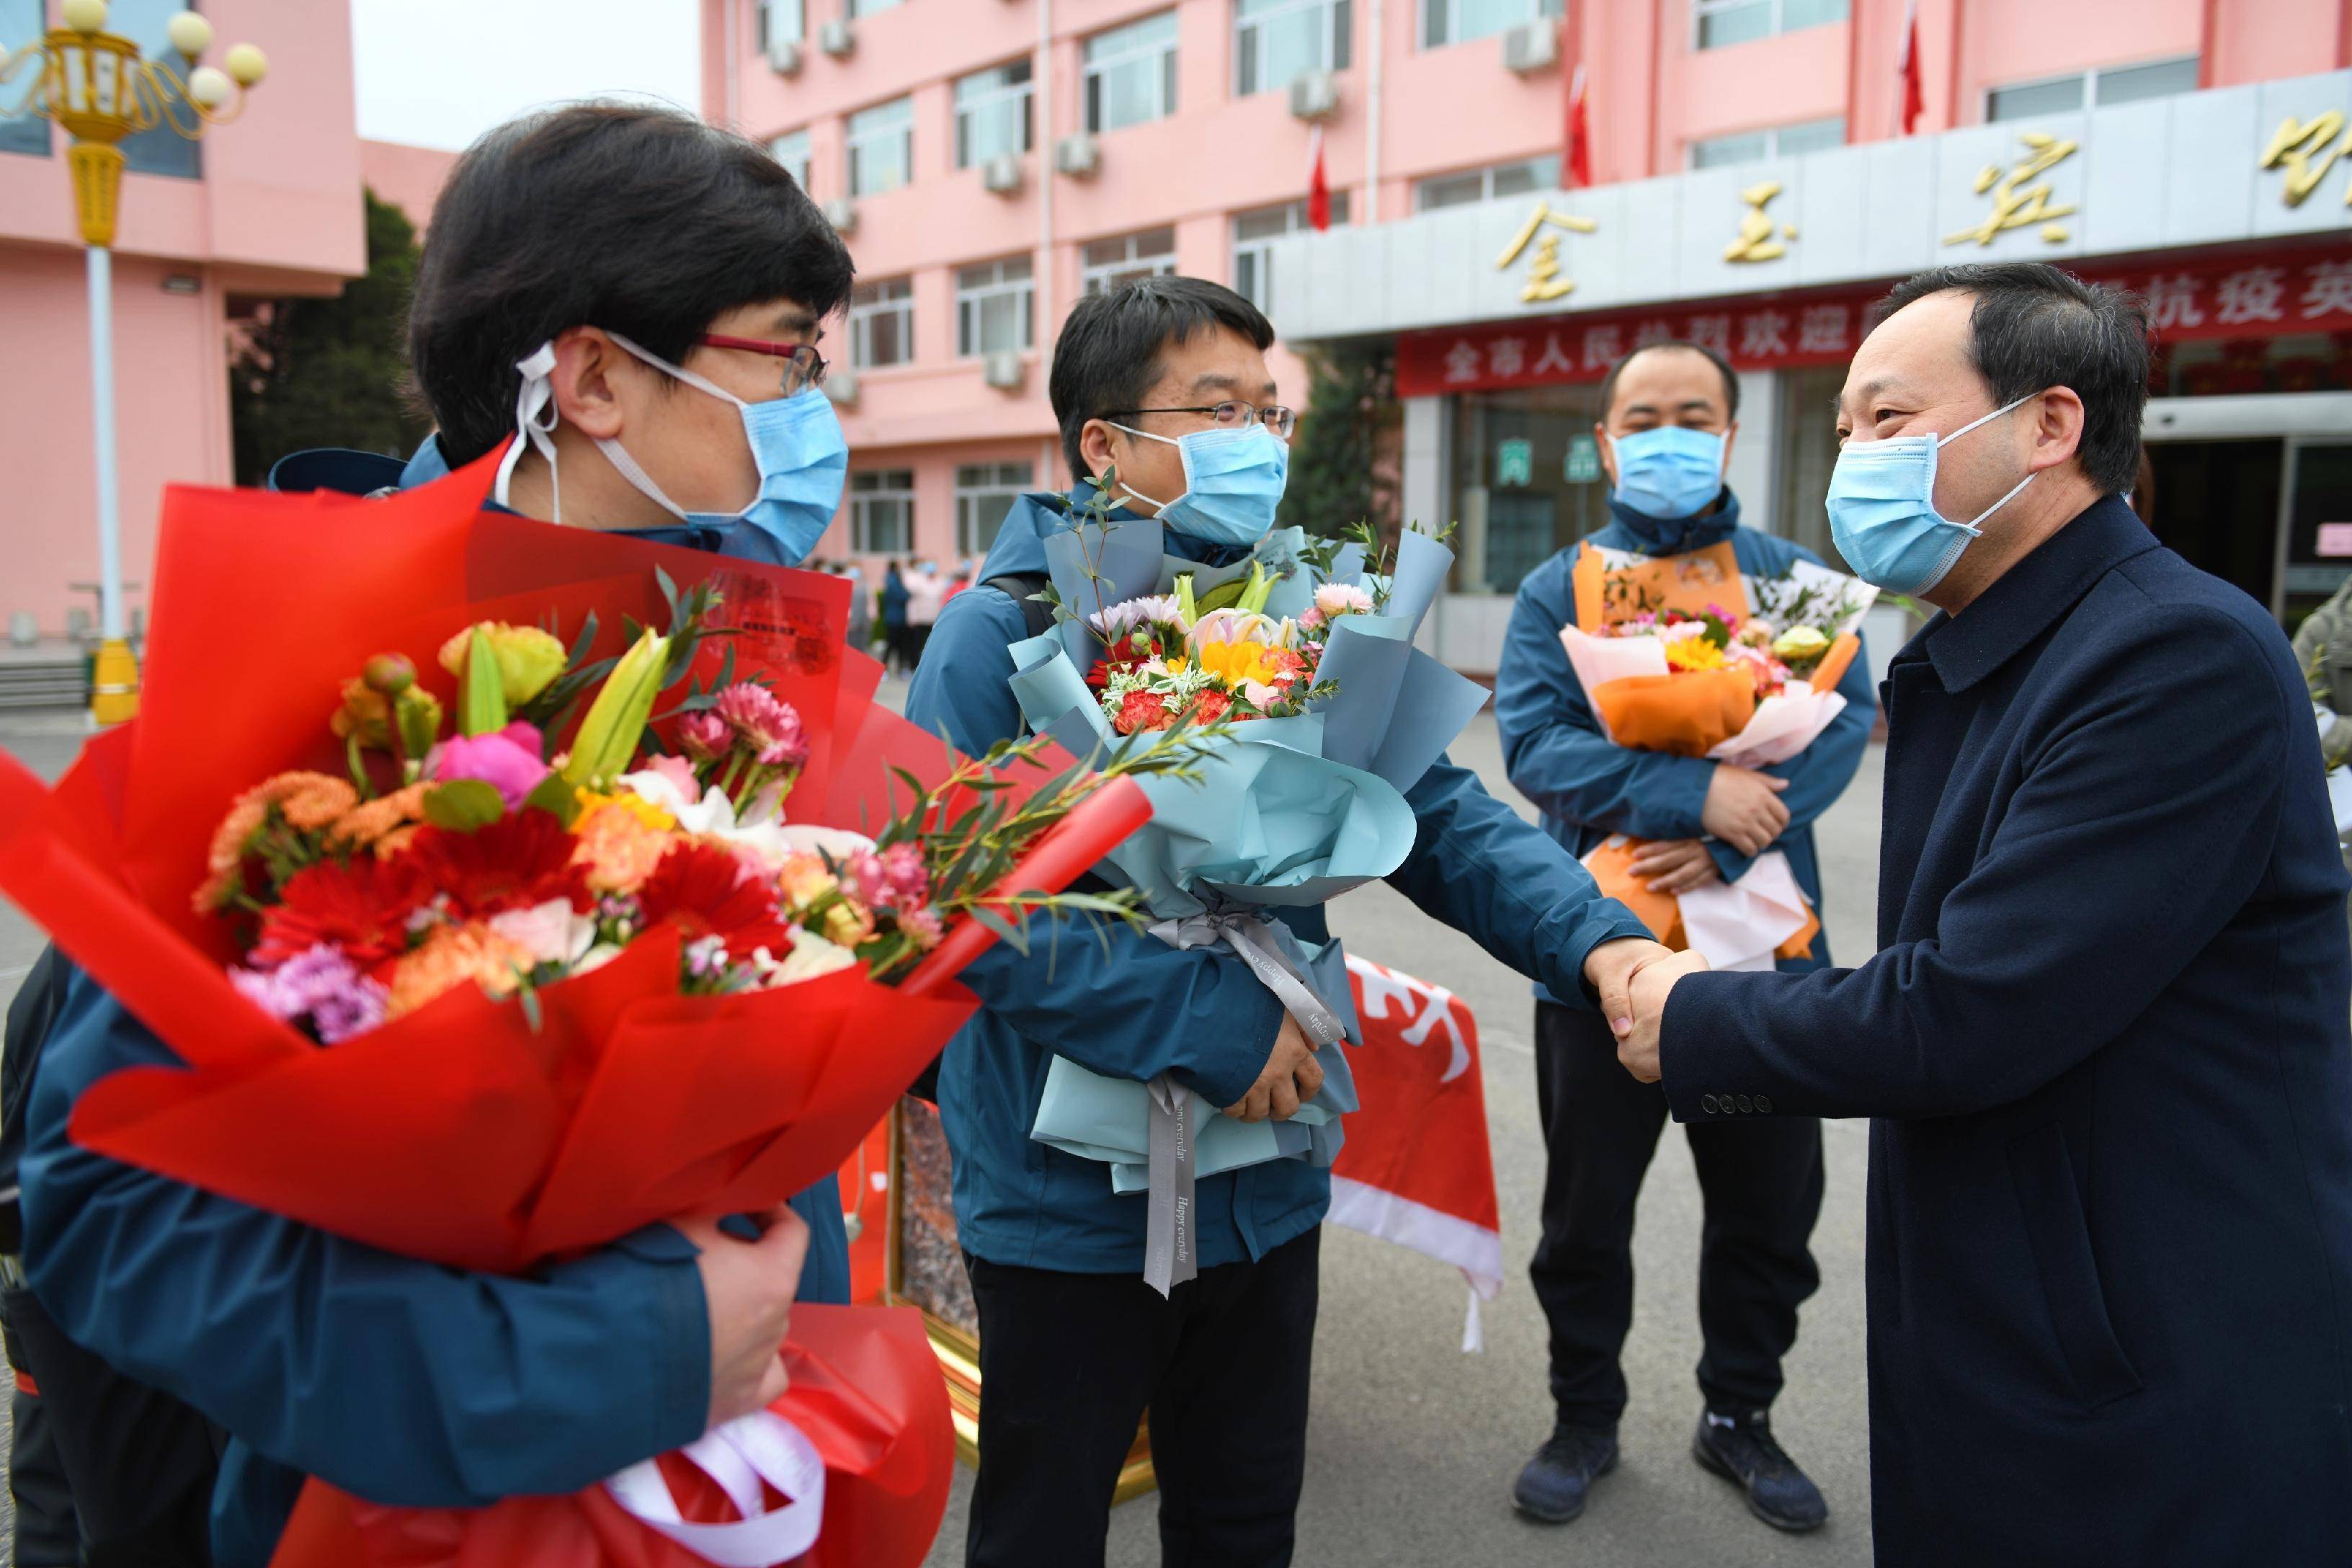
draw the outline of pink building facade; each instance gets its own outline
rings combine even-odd
[[[2352,4],[2322,0],[1916,0],[1917,120],[1904,135],[1906,0],[704,0],[704,112],[772,146],[844,228],[864,281],[850,321],[831,341],[853,458],[852,498],[820,552],[862,559],[979,554],[1011,491],[1066,482],[1044,386],[1046,352],[1069,305],[1088,289],[1149,269],[1201,274],[1251,292],[1289,340],[1394,340],[1407,399],[1402,494],[1415,519],[1463,521],[1468,548],[1437,637],[1451,663],[1490,669],[1512,589],[1532,563],[1599,522],[1602,498],[1589,441],[1601,351],[1664,331],[1759,330],[1767,353],[1740,354],[1743,428],[1730,476],[1750,520],[1825,546],[1818,500],[1832,450],[1821,415],[1872,295],[1928,261],[2037,255],[2138,287],[2173,279],[2205,331],[2170,338],[2151,424],[2159,495],[2233,505],[2230,527],[2184,521],[2181,546],[2290,615],[2349,569],[2315,552],[2319,512],[2352,510],[2352,318],[2299,319],[2304,294],[2332,288],[2330,242],[2352,244],[2341,174],[2274,223],[2287,159],[2333,160],[2352,110]],[[2073,143],[2048,202],[2082,212],[2062,242],[2024,231],[1945,250],[1944,213],[2000,198],[1941,184],[2023,166],[2021,134]],[[1556,230],[1567,290],[1522,292],[1539,239],[1507,270],[1496,258],[1542,202],[1565,213],[1580,200],[1610,216],[1599,237]],[[2249,268],[2294,292],[2284,315],[2231,331],[2216,292]],[[1560,199],[1569,93],[1582,68],[1592,187]],[[1676,249],[1712,261],[1753,211],[1773,224],[1749,268],[1682,265]],[[1336,208],[1330,234],[1301,234],[1316,130]],[[1288,401],[1306,404],[1304,367],[1286,353],[1276,363]],[[2309,145],[2268,146],[2296,114]],[[1778,206],[1742,202],[1763,181],[1779,183]]]
[[[332,294],[365,267],[348,13],[341,5],[291,6],[265,0],[195,0],[223,44],[250,40],[267,51],[271,69],[240,117],[192,147],[157,131],[127,142],[113,289],[124,579],[146,583],[161,491],[170,482],[228,483],[232,473],[226,352],[232,297]],[[89,331],[82,257],[62,134],[42,121],[0,121],[0,622],[25,611],[46,637],[96,621],[98,565]],[[165,24],[184,0],[114,0],[108,28],[137,40],[151,57],[166,51]],[[18,48],[57,23],[55,0],[0,0],[0,47]],[[134,619],[146,605],[143,591],[125,595]]]

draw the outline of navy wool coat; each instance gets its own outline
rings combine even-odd
[[[2255,603],[2161,547],[2120,500],[2106,498],[2074,520],[1961,614],[1927,626],[1890,668],[1878,955],[1858,970],[1693,975],[1673,990],[1661,1037],[1664,1087],[1679,1120],[1873,1116],[1866,1215],[1874,1530],[1880,1563],[1921,1565],[2352,1563],[2352,959],[2345,928],[2346,892],[2309,700],[2281,631]]]

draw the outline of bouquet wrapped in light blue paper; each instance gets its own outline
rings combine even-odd
[[[1168,554],[1157,520],[1116,517],[1098,497],[1044,542],[1058,621],[1053,632],[1013,645],[1013,687],[1029,727],[1085,757],[1144,730],[1213,725],[1213,740],[1190,777],[1144,779],[1155,819],[1110,855],[1105,868],[1145,894],[1160,938],[1181,947],[1227,944],[1278,997],[1315,1046],[1324,1088],[1288,1121],[1247,1123],[1213,1113],[1178,1083],[1107,1079],[1058,1057],[1053,1063],[1032,1137],[1108,1166],[1116,1191],[1151,1193],[1146,1277],[1161,1289],[1190,1276],[1189,1194],[1193,1178],[1280,1157],[1329,1165],[1356,1099],[1343,1045],[1360,1042],[1339,943],[1306,944],[1266,910],[1311,906],[1395,870],[1412,848],[1418,826],[1404,797],[1483,704],[1485,690],[1413,647],[1413,638],[1453,562],[1441,542],[1412,531],[1377,571],[1370,541],[1340,545],[1280,529],[1241,562],[1216,568]]]

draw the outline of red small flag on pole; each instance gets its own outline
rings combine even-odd
[[[1912,135],[1924,109],[1924,88],[1919,58],[1916,0],[1912,0],[1906,10],[1906,18],[1899,64],[1900,134]]]
[[[1325,162],[1322,127],[1317,124],[1310,132],[1310,175],[1307,208],[1309,224],[1318,232],[1327,231],[1330,225],[1330,194]]]
[[[1587,103],[1585,67],[1580,62],[1572,75],[1566,109],[1565,148],[1563,164],[1564,188],[1589,187],[1593,182],[1591,163],[1591,136]]]

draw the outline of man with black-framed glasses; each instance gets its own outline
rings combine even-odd
[[[1093,940],[983,957],[963,975],[984,1006],[942,1057],[937,1097],[954,1162],[954,1207],[980,1320],[981,1460],[966,1546],[969,1565],[1100,1564],[1118,1473],[1149,1406],[1164,1564],[1267,1568],[1290,1563],[1304,1460],[1321,1225],[1330,1203],[1330,1172],[1287,1159],[1198,1177],[1192,1198],[1198,1274],[1163,1297],[1143,1280],[1146,1204],[1114,1194],[1108,1168],[1030,1138],[1049,1064],[1057,1054],[1101,1075],[1147,1081],[1163,1072],[1241,1120],[1287,1119],[1321,1078],[1300,1026],[1228,947],[1184,949],[1120,928]],[[1271,529],[1286,483],[1291,415],[1265,360],[1274,328],[1239,294],[1202,279],[1155,276],[1080,300],[1057,342],[1049,388],[1079,500],[1112,481],[1125,500],[1116,515],[1158,521],[1166,555],[1215,568],[1245,561]],[[1419,823],[1414,849],[1390,880],[1424,909],[1565,996],[1610,995],[1642,961],[1664,952],[1559,846],[1484,791],[1475,774],[1441,759],[1405,796]],[[978,751],[1021,732],[1007,645],[1044,629],[1045,536],[1068,525],[1060,496],[1024,496],[1003,521],[975,587],[947,605],[908,696],[909,718]],[[1275,911],[1304,941],[1328,940],[1321,908]]]

